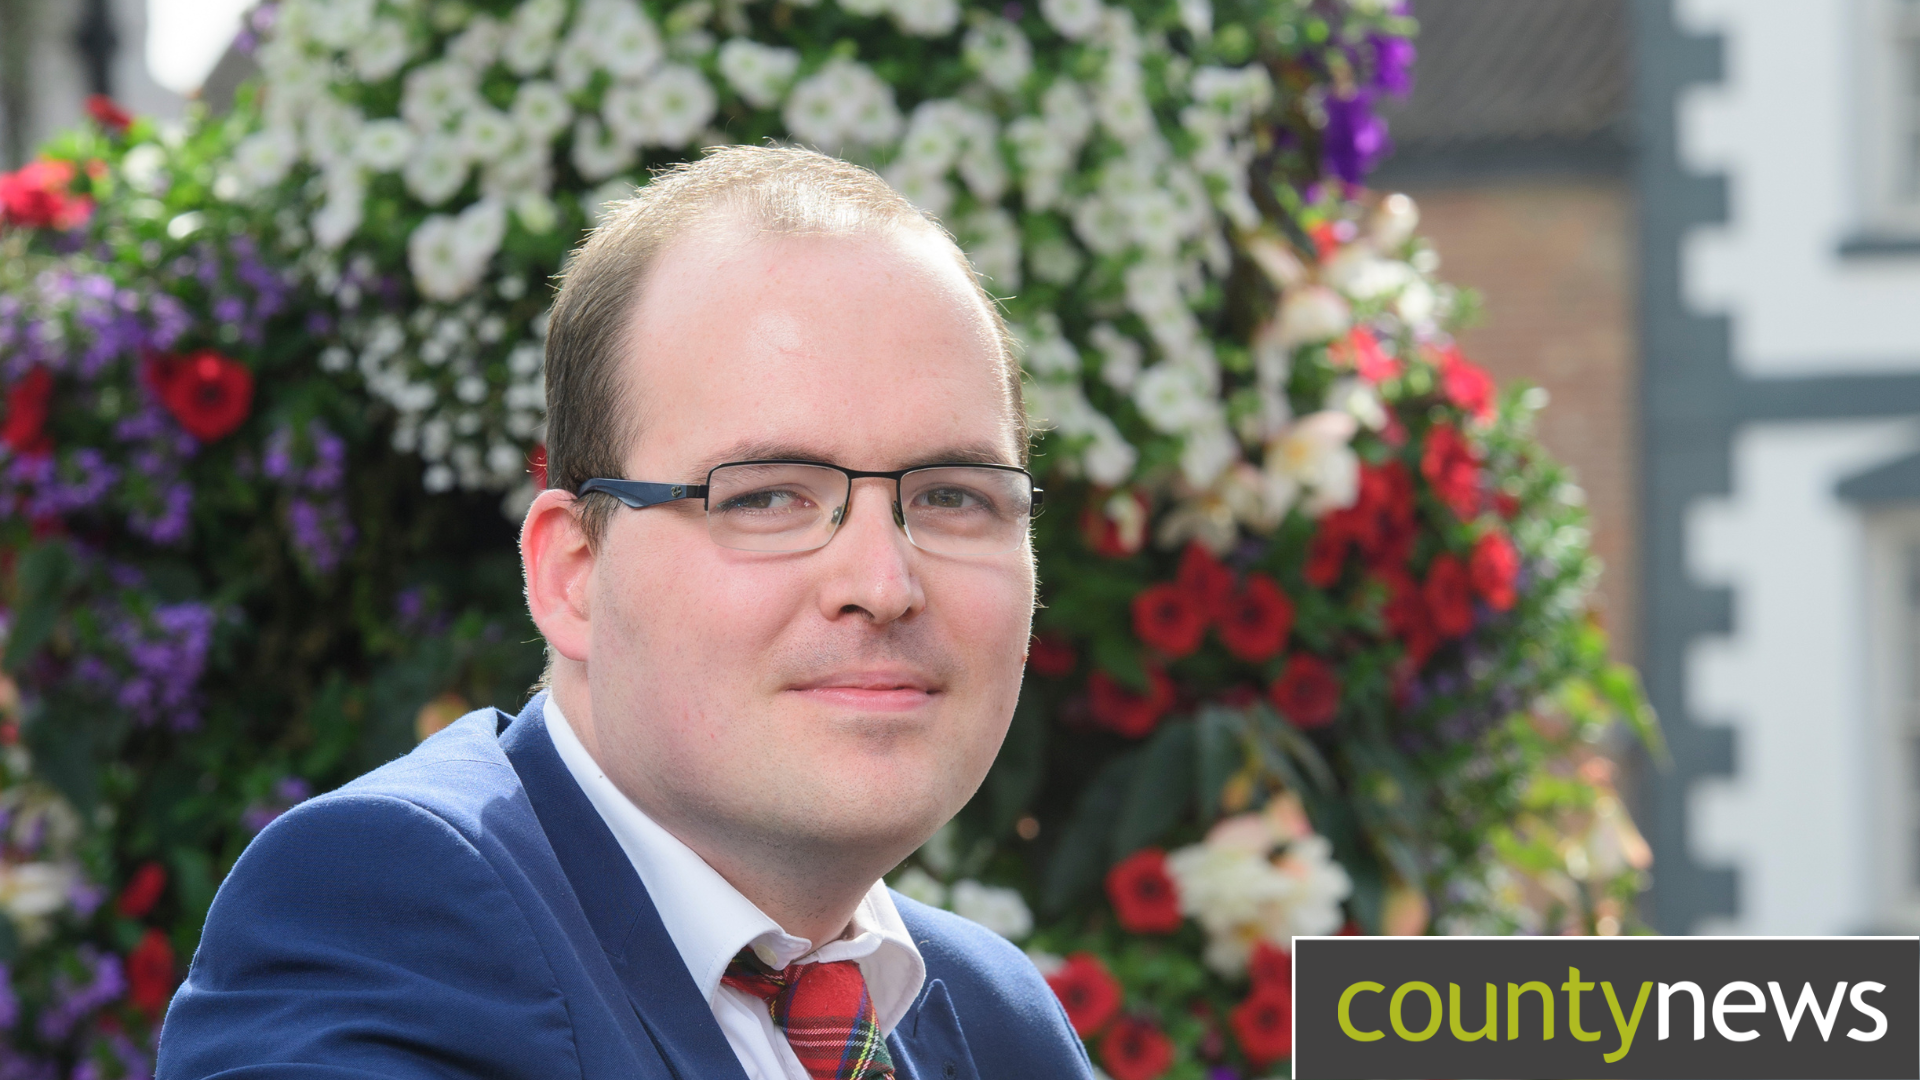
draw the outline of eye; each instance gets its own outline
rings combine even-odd
[[[731,496],[715,508],[721,512],[773,513],[788,512],[810,508],[814,505],[810,499],[802,493],[786,488],[765,488]]]
[[[992,500],[980,491],[953,485],[941,485],[924,490],[914,500],[916,506],[945,511],[990,510],[993,506]]]

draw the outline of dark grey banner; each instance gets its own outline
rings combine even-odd
[[[1451,938],[1316,937],[1294,939],[1294,1080],[1422,1080],[1435,1077],[1528,1080],[1920,1080],[1920,937],[1781,937]]]

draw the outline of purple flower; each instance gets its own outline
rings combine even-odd
[[[42,1039],[48,1042],[63,1041],[86,1016],[122,997],[127,988],[119,958],[111,953],[101,953],[89,945],[82,944],[77,950],[80,960],[90,970],[91,980],[78,988],[64,971],[56,974],[53,981],[53,1002],[40,1014],[37,1028]]]
[[[281,778],[275,785],[275,796],[288,805],[300,803],[311,797],[312,793],[311,785],[303,778],[295,776]]]
[[[1406,38],[1375,34],[1367,38],[1373,55],[1373,73],[1370,85],[1379,92],[1403,97],[1411,91],[1413,84],[1413,67],[1417,52],[1414,43]]]
[[[241,816],[241,825],[249,834],[256,834],[264,829],[284,811],[278,808],[257,804],[246,807]]]
[[[1350,185],[1363,183],[1367,175],[1393,149],[1386,122],[1373,111],[1371,91],[1361,90],[1346,98],[1331,96],[1326,100],[1327,121],[1323,134],[1323,155],[1326,169]]]
[[[105,899],[106,891],[104,887],[82,880],[76,882],[69,890],[69,902],[78,917],[82,920],[89,918]]]
[[[221,296],[212,306],[212,314],[220,324],[237,324],[245,317],[247,305],[245,301],[238,296]]]
[[[18,1020],[19,1012],[19,1002],[12,988],[10,971],[6,965],[0,963],[0,1031],[10,1030]]]
[[[197,688],[204,670],[215,617],[211,608],[199,603],[187,602],[156,607],[147,621],[123,613],[113,617],[112,637],[124,649],[131,671],[121,683],[115,696],[117,704],[133,713],[137,721],[146,726],[164,718],[176,730],[191,730],[199,723]]]

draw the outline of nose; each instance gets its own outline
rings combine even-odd
[[[855,480],[845,516],[831,542],[818,553],[821,577],[819,588],[821,614],[830,620],[853,616],[881,626],[912,615],[925,607],[925,593],[914,569],[913,550],[899,522],[894,483],[879,477]]]

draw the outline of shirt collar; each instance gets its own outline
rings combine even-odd
[[[882,881],[876,881],[855,910],[848,935],[815,948],[811,941],[787,933],[690,848],[648,816],[612,783],[575,735],[551,692],[544,703],[545,724],[559,757],[615,837],[638,874],[696,985],[711,1006],[727,966],[742,948],[751,947],[763,962],[778,970],[796,961],[858,961],[883,1033],[891,1033],[918,996],[927,976],[924,961]]]

